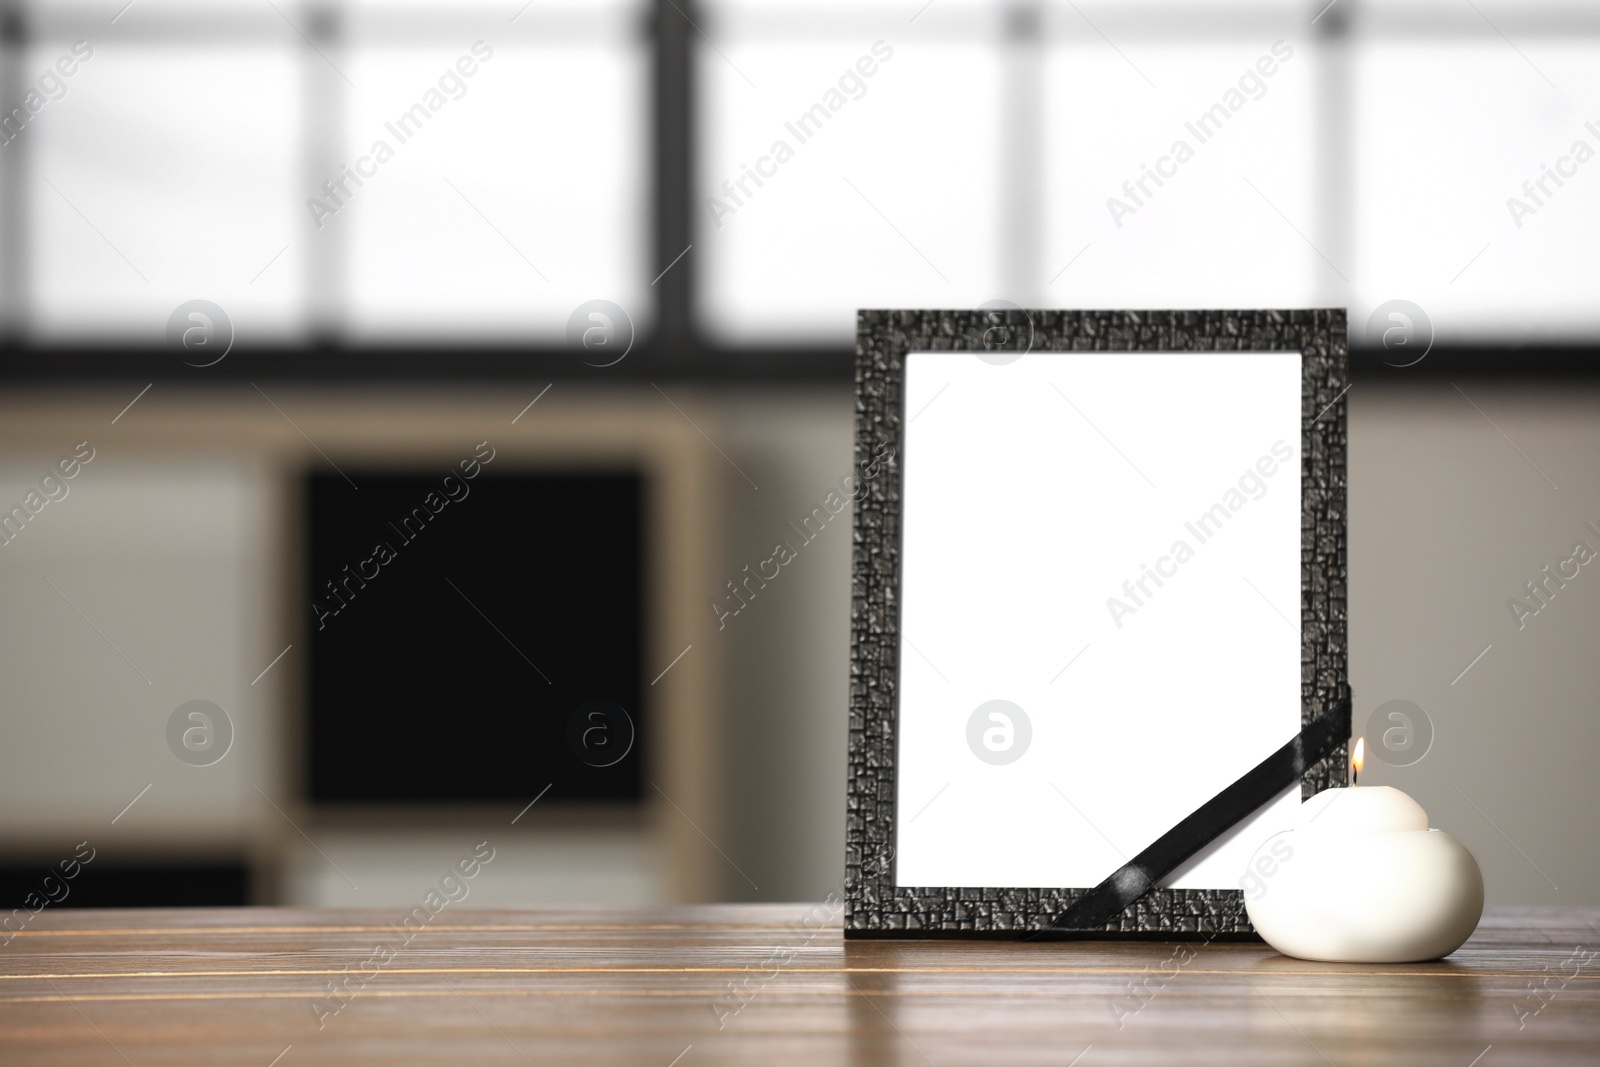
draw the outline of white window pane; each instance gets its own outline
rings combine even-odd
[[[801,41],[740,40],[700,48],[702,144],[695,189],[696,247],[702,282],[699,317],[710,333],[724,341],[794,340],[846,344],[853,335],[857,307],[967,307],[995,297],[1000,270],[999,50],[991,40],[968,44],[937,40],[906,44],[864,34],[859,40]],[[767,171],[761,186],[746,177],[745,167]]]
[[[640,331],[648,325],[648,139],[645,124],[647,58],[636,38],[558,40],[548,45],[485,43],[473,54],[471,35],[463,35],[459,46],[357,49],[348,61],[352,101],[342,141],[346,154],[339,161],[371,172],[342,206],[316,190],[308,193],[341,210],[321,222],[346,243],[351,336],[365,340],[402,339],[425,334],[479,338],[560,338],[574,306],[601,297],[623,305]],[[317,232],[308,212],[300,223],[307,232]],[[380,142],[393,155],[377,163]]]
[[[1484,15],[1505,29],[1501,19],[1535,21],[1545,21],[1551,17],[1566,20],[1577,14],[1593,14],[1593,0],[1538,0],[1532,3],[1527,0],[1475,0],[1469,6],[1450,0],[1363,0],[1360,13],[1366,23],[1408,19],[1410,25],[1445,24],[1454,21],[1485,29]]]
[[[595,14],[637,13],[643,10],[646,0],[513,0],[502,0],[473,12],[468,5],[455,5],[446,0],[344,0],[350,8],[373,12],[396,13],[442,13],[454,8],[474,16],[473,23],[481,27],[514,19],[517,23],[533,22],[546,15],[574,13]],[[493,11],[492,22],[481,17],[487,11]]]
[[[238,336],[278,339],[297,328],[305,251],[292,191],[300,149],[298,115],[300,78],[293,51],[211,44],[203,48],[122,43],[98,46],[63,82],[65,93],[47,101],[17,138],[30,153],[27,184],[33,327],[44,338],[115,332],[143,342],[159,342],[172,309],[191,299],[209,299],[227,310]],[[73,49],[69,39],[36,45],[26,55],[23,77],[34,85]]]
[[[192,13],[205,9],[260,9],[260,0],[135,0],[134,4],[126,0],[24,0],[23,6],[31,12],[36,12],[54,19],[72,18],[87,25],[104,26],[126,24],[137,10],[142,15],[153,13],[162,17],[172,13]],[[293,11],[299,4],[284,4],[285,10]]]
[[[1313,179],[1313,100],[1316,58],[1307,44],[1282,43],[1266,28],[1258,37],[1184,44],[1168,40],[1119,42],[1121,52],[1100,39],[1084,39],[1053,47],[1048,58],[1045,112],[1047,216],[1045,261],[1048,303],[1068,307],[1301,307],[1344,302],[1340,274],[1350,275],[1349,263],[1324,263]]]
[[[1458,341],[1493,336],[1514,340],[1600,332],[1600,260],[1593,254],[1600,221],[1600,79],[1600,41],[1524,40],[1515,48],[1493,35],[1437,45],[1384,39],[1366,45],[1356,65],[1355,207],[1358,283],[1352,309],[1358,325],[1368,310],[1390,299],[1410,299],[1427,310],[1439,338]],[[1557,185],[1544,168],[1568,170]]]

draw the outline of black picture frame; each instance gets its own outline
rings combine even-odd
[[[903,468],[901,458],[905,419],[904,361],[907,353],[935,351],[1297,351],[1302,352],[1301,735],[1280,753],[1300,774],[1302,799],[1345,782],[1349,728],[1346,489],[1348,344],[1345,310],[1038,311],[1008,310],[863,310],[858,313],[856,352],[856,457],[859,470],[882,464],[857,497],[854,532],[844,931],[846,938],[1254,937],[1239,889],[1149,889],[1130,904],[1087,926],[1063,929],[1059,920],[1091,895],[1092,888],[899,887],[895,884],[896,788]]]

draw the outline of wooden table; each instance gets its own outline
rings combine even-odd
[[[1600,909],[1492,911],[1469,944],[1445,962],[1398,966],[1327,965],[1286,959],[1259,945],[1186,943],[843,942],[835,907],[752,905],[651,910],[476,910],[447,908],[403,931],[400,912],[267,909],[42,912],[0,951],[0,1063],[88,1065],[533,1064],[573,1063],[692,1067],[708,1064],[1146,1064],[1436,1064],[1446,1067],[1600,1063]]]

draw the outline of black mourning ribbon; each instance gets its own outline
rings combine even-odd
[[[1347,699],[1302,729],[1298,735],[1200,807],[1082,897],[1047,926],[1031,935],[1030,940],[1057,934],[1081,934],[1097,932],[1136,901],[1154,889],[1161,880],[1196,853],[1298,781],[1308,768],[1325,758],[1350,736],[1351,706]]]

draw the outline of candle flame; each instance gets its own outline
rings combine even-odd
[[[1354,749],[1352,760],[1352,765],[1354,772],[1353,781],[1358,778],[1364,766],[1364,737],[1357,739]]]

